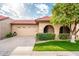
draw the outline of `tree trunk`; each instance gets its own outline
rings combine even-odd
[[[70,42],[72,43],[76,43],[75,38],[75,36],[71,30],[70,35]]]
[[[75,39],[76,41],[76,34],[78,33],[79,29],[77,31],[76,30],[74,34],[71,34],[71,38],[70,42],[75,43],[76,43]]]
[[[76,43],[75,39],[76,40],[74,33],[72,36],[71,34],[71,38],[70,42],[72,43]]]
[[[71,38],[70,42],[72,43],[76,43],[76,40],[75,42],[76,38],[76,33],[77,33],[76,29],[78,22],[77,24],[76,18],[74,22],[74,27],[71,33]]]

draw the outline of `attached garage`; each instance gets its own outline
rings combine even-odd
[[[38,24],[34,21],[36,20],[18,20],[14,21],[10,24],[12,24],[12,32],[16,32],[17,34],[17,36],[30,36],[35,35],[38,31],[38,25],[35,24]]]

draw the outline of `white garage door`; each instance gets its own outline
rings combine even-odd
[[[17,30],[16,31],[18,36],[28,36],[35,35],[37,32],[37,27],[33,25],[29,26],[21,26],[17,27]]]

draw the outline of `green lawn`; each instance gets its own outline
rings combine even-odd
[[[79,51],[79,41],[76,41],[76,43],[71,43],[68,41],[50,41],[43,43],[39,43],[35,44],[34,48],[32,49],[35,51]]]

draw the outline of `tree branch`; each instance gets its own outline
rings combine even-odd
[[[79,29],[74,33],[76,34],[79,30]]]
[[[77,23],[75,19],[74,29],[73,27],[73,32],[77,30],[76,29]]]
[[[70,32],[72,33],[71,23],[70,26]]]

